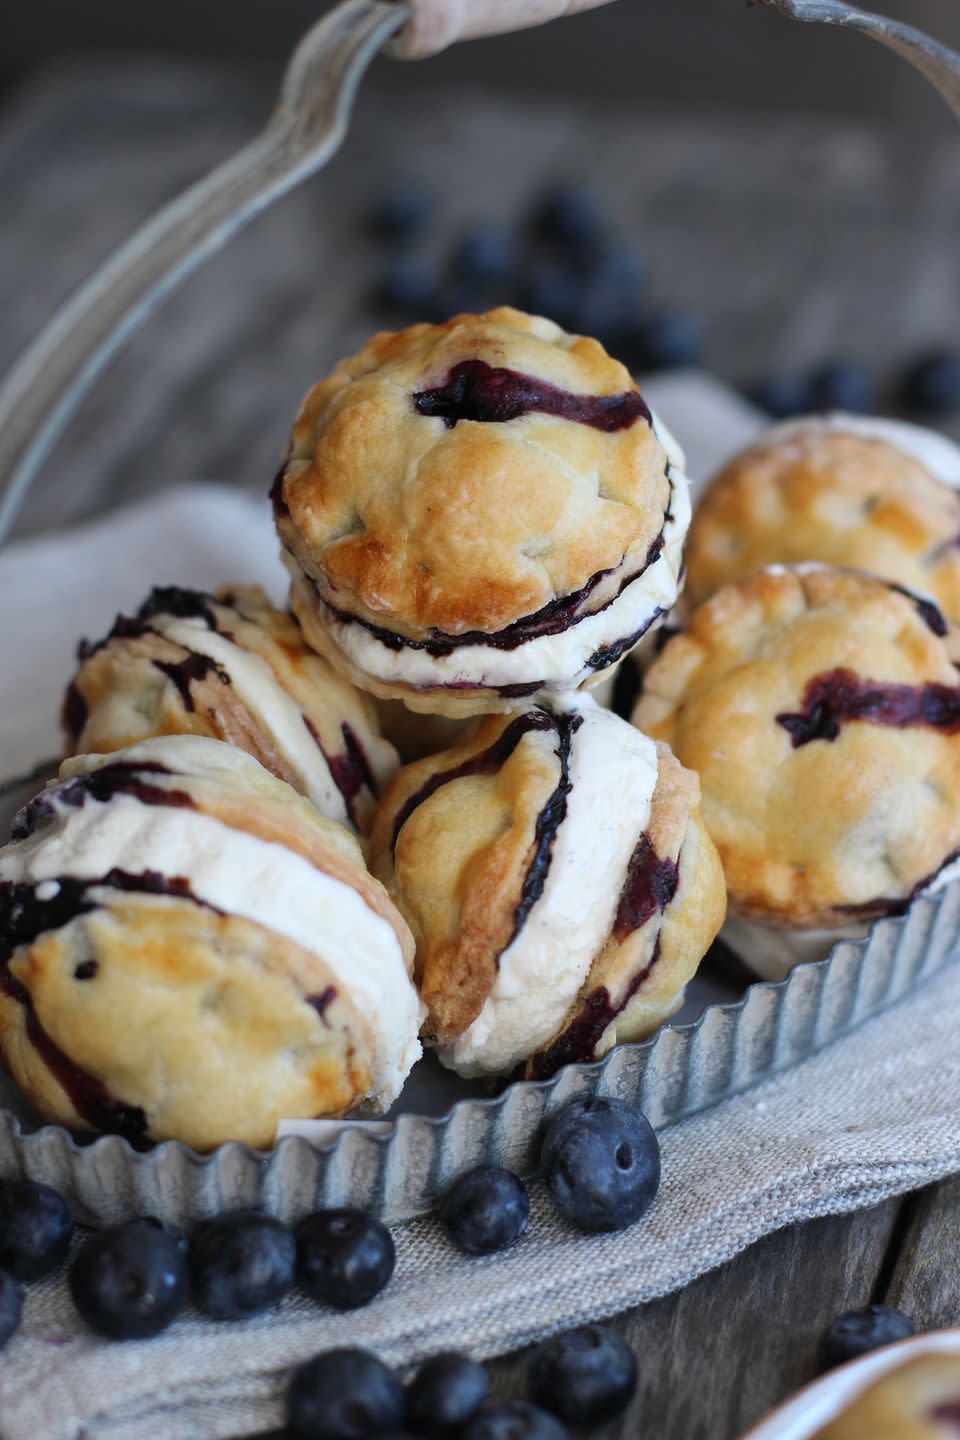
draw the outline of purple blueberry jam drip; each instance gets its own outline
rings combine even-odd
[[[277,472],[271,485],[269,495],[273,510],[275,519],[286,518],[291,514],[283,496],[283,483],[288,461],[286,459]]]
[[[395,851],[400,832],[415,811],[438,790],[450,782],[471,776],[494,774],[505,765],[523,738],[529,733],[548,731],[556,727],[556,717],[546,710],[536,708],[515,718],[491,746],[452,769],[434,773],[423,786],[405,801],[395,817],[391,842],[391,854]]]
[[[928,1412],[928,1419],[934,1423],[952,1425],[960,1435],[960,1398],[940,1404]]]
[[[326,1017],[326,1012],[329,1007],[337,998],[337,992],[334,986],[328,986],[319,994],[306,996],[305,1000],[317,1013],[325,1027],[329,1028],[329,1023]]]
[[[376,781],[364,748],[352,728],[345,722],[340,725],[344,744],[344,751],[331,757],[324,748],[318,732],[310,719],[304,713],[304,721],[318,748],[322,753],[334,784],[342,796],[347,813],[355,828],[359,828],[356,804],[358,796],[365,790],[375,798],[378,792]]]
[[[568,797],[572,789],[569,770],[573,736],[582,723],[583,716],[575,712],[553,717],[558,735],[557,755],[560,765],[559,781],[547,802],[538,815],[535,827],[534,854],[523,881],[520,899],[515,912],[512,933],[504,949],[508,949],[522,929],[531,910],[542,894],[551,865],[553,848],[558,831],[566,816]]]
[[[802,711],[777,714],[776,720],[789,734],[794,749],[818,740],[835,741],[845,723],[860,722],[895,728],[926,727],[952,734],[960,730],[960,688],[932,682],[916,686],[870,681],[845,668],[838,668],[812,678],[805,687]]]
[[[137,620],[146,625],[152,620],[164,615],[182,619],[198,619],[203,621],[211,631],[218,631],[217,618],[212,607],[217,602],[207,593],[175,586],[153,587],[148,597],[137,612]]]
[[[43,888],[56,885],[56,892],[41,900],[37,885],[0,882],[0,990],[23,1007],[25,1030],[31,1045],[70,1100],[77,1113],[95,1130],[122,1135],[135,1146],[143,1147],[147,1139],[147,1116],[140,1107],[129,1105],[111,1094],[103,1082],[69,1057],[50,1036],[37,1015],[31,990],[11,972],[11,962],[18,948],[32,945],[42,934],[63,928],[100,905],[89,892],[106,888],[128,893],[170,896],[200,904],[182,877],[166,877],[150,870],[134,875],[116,868],[100,879],[82,880],[67,876],[43,883]],[[89,981],[96,978],[96,961],[81,962],[73,972],[76,979]]]
[[[613,1004],[607,986],[601,986],[587,995],[578,1014],[554,1041],[531,1061],[532,1079],[547,1079],[564,1065],[589,1061],[595,1058],[596,1048],[607,1028],[627,1006],[657,964],[660,956],[660,935],[658,931],[648,964],[634,976],[617,1004]],[[662,914],[675,897],[679,883],[679,863],[657,856],[649,835],[643,833],[631,857],[611,931],[612,939],[621,944],[656,916]]]
[[[660,937],[658,933],[649,964],[635,975],[619,1003],[614,1006],[606,986],[601,986],[587,996],[579,1013],[566,1029],[543,1051],[532,1057],[529,1067],[530,1078],[537,1080],[548,1079],[565,1065],[589,1062],[596,1058],[596,1049],[606,1029],[623,1011],[657,964],[660,953]]]
[[[639,642],[655,622],[666,612],[662,607],[656,607],[643,625],[629,635],[596,650],[587,661],[585,668],[594,671],[604,670],[617,663]]]
[[[174,662],[153,661],[154,666],[169,678],[180,693],[185,709],[192,712],[194,705],[191,687],[194,681],[200,681],[211,675],[215,676],[222,684],[229,686],[231,682],[228,674],[224,669],[208,656],[192,651],[183,660]]]
[[[437,387],[414,393],[413,400],[418,413],[423,416],[440,418],[448,429],[462,420],[486,423],[506,423],[536,411],[583,424],[607,433],[628,429],[641,419],[652,426],[652,416],[641,395],[635,390],[607,396],[577,394],[563,390],[535,377],[473,359],[463,361],[452,367],[443,383]]]
[[[949,854],[935,871],[917,882],[906,896],[898,897],[878,897],[867,902],[833,907],[834,913],[853,919],[868,919],[883,915],[895,916],[904,914],[912,903],[935,882],[942,872],[960,858],[960,847]]]
[[[193,808],[195,802],[186,791],[155,784],[143,777],[171,774],[165,765],[154,762],[116,762],[67,781],[49,791],[42,792],[19,811],[14,820],[11,831],[11,840],[25,840],[56,818],[55,803],[74,808],[81,808],[88,799],[106,803],[118,794],[130,795],[144,805]]]
[[[891,581],[886,581],[887,588],[903,596],[911,602],[926,626],[939,638],[945,637],[948,632],[948,625],[941,611],[934,602],[919,595],[908,588]]]
[[[70,682],[64,696],[61,713],[62,727],[72,745],[76,745],[89,717],[89,708],[86,701],[75,682]]]
[[[640,838],[631,857],[612,928],[613,938],[620,944],[658,913],[662,913],[675,897],[679,882],[679,866],[675,861],[658,856],[649,835],[645,832]]]

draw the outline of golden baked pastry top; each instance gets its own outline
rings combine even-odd
[[[862,568],[933,596],[951,622],[960,621],[960,494],[936,478],[920,460],[881,435],[842,430],[840,418],[831,426],[813,421],[776,429],[729,462],[707,487],[694,512],[685,553],[688,599],[697,604],[724,584],[744,578],[769,564],[817,561],[841,567]]]
[[[593,576],[634,556],[640,566],[662,532],[670,495],[666,457],[630,373],[593,339],[568,335],[549,321],[504,308],[378,336],[309,392],[294,426],[289,455],[273,494],[281,540],[329,601],[343,611],[412,639],[432,630],[455,636],[474,630],[491,634],[582,588]]]
[[[932,604],[864,573],[820,568],[772,568],[737,584],[727,585],[693,612],[687,628],[671,637],[647,673],[632,719],[645,732],[668,741],[681,761],[700,774],[704,819],[724,863],[731,911],[772,924],[831,927],[902,910],[960,848],[960,691],[943,618]]]

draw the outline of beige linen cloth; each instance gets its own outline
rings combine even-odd
[[[676,1289],[786,1223],[867,1206],[960,1170],[960,1064],[955,1017],[960,1011],[960,966],[953,965],[857,1033],[774,1081],[663,1132],[663,1185],[650,1214],[626,1233],[584,1238],[560,1223],[536,1185],[528,1234],[500,1258],[468,1259],[451,1250],[433,1219],[420,1220],[397,1230],[398,1271],[384,1295],[363,1311],[339,1316],[296,1295],[265,1317],[239,1325],[214,1324],[191,1312],[153,1342],[101,1343],[77,1321],[62,1277],[29,1288],[22,1328],[0,1358],[0,1437],[4,1440],[208,1440],[263,1431],[282,1423],[282,1396],[292,1366],[321,1349],[344,1344],[373,1346],[388,1362],[404,1365],[443,1348],[465,1348],[479,1358],[506,1352],[573,1323],[606,1316]],[[262,500],[202,487],[176,492],[70,535],[37,538],[0,555],[0,612],[4,619],[5,696],[0,711],[0,777],[56,750],[55,709],[77,633],[102,634],[118,606],[136,605],[150,580],[211,585],[245,577],[278,588],[280,578],[266,507]],[[684,377],[643,387],[689,450],[695,479],[751,436],[757,417],[728,392],[702,377]]]

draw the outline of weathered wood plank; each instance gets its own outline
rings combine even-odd
[[[899,1203],[894,1201],[852,1217],[832,1217],[785,1230],[758,1243],[738,1258],[680,1292],[634,1310],[613,1323],[635,1349],[640,1363],[640,1385],[634,1402],[624,1419],[600,1432],[597,1440],[614,1440],[639,1435],[665,1440],[734,1440],[766,1411],[816,1376],[815,1348],[822,1329],[836,1314],[871,1301],[897,1222]],[[522,1395],[528,1354],[524,1353],[493,1364],[498,1392]]]
[[[885,1297],[886,1302],[900,1308],[912,1318],[920,1330],[960,1325],[960,1176],[911,1196],[906,1203],[898,1256]]]

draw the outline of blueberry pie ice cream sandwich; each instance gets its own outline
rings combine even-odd
[[[209,738],[175,736],[149,740],[114,754],[66,760],[60,779],[19,812],[10,843],[0,851],[0,1046],[8,1068],[38,1115],[76,1129],[121,1133],[135,1143],[174,1138],[206,1151],[229,1139],[268,1147],[281,1120],[343,1114],[362,1103],[381,1110],[393,1102],[418,1055],[421,1008],[411,979],[413,944],[407,925],[365,865],[356,840],[243,751]]]
[[[863,569],[896,581],[933,598],[952,624],[960,620],[960,448],[937,432],[901,422],[836,413],[773,426],[717,475],[698,502],[685,551],[688,602],[697,604],[724,584],[747,577],[768,564],[813,561]]]
[[[160,734],[191,734],[226,740],[251,754],[271,772],[311,799],[326,816],[363,834],[368,827],[377,794],[397,768],[396,751],[381,735],[372,703],[309,648],[291,616],[274,608],[260,588],[238,587],[212,594],[170,587],[154,589],[135,617],[120,616],[104,640],[80,645],[80,668],[67,690],[62,713],[69,753],[109,752]]]
[[[466,1076],[514,1074],[542,1079],[569,1062],[593,1060],[619,1042],[646,1036],[679,1006],[687,983],[724,919],[725,898],[720,862],[700,819],[698,779],[668,752],[586,697],[566,696],[551,703],[487,717],[471,742],[402,769],[384,797],[371,838],[371,864],[408,920],[416,938],[418,979],[428,1015],[423,1034],[445,1064]]]
[[[862,572],[805,566],[767,568],[750,579],[723,587],[692,613],[687,629],[671,637],[647,674],[632,719],[641,730],[669,743],[682,763],[700,775],[704,821],[722,856],[731,911],[723,937],[759,973],[779,979],[797,959],[822,957],[838,937],[859,934],[874,917],[903,913],[915,897],[952,879],[960,854],[960,675],[951,660],[946,623],[933,602]]]
[[[954,1440],[960,1431],[960,1360],[954,1354],[926,1354],[906,1361],[874,1382],[846,1407],[838,1417],[816,1432],[815,1440]]]
[[[400,699],[413,709],[456,716],[505,710],[533,696],[590,687],[615,665],[675,602],[690,505],[681,452],[648,408],[626,369],[593,340],[569,335],[549,321],[505,308],[377,336],[309,392],[293,429],[289,453],[272,490],[276,521],[292,583],[291,602],[310,644],[354,681],[382,698]]]

